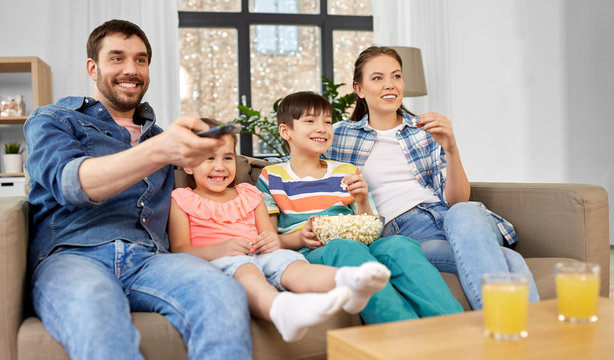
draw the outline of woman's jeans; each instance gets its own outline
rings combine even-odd
[[[33,274],[32,291],[34,309],[49,333],[63,345],[71,359],[131,359],[144,359],[139,350],[139,333],[132,324],[130,312],[156,312],[162,314],[180,332],[187,347],[189,359],[251,359],[251,340],[249,328],[249,315],[246,295],[241,285],[207,262],[188,254],[158,254],[151,248],[118,240],[95,247],[65,248],[55,252],[40,263]]]
[[[480,275],[487,273],[502,273],[515,272],[528,276],[530,290],[529,301],[534,302],[539,301],[539,297],[532,274],[522,256],[516,252],[503,246],[503,237],[493,217],[488,214],[486,210],[476,204],[467,202],[459,203],[449,208],[445,204],[440,203],[422,204],[390,221],[385,227],[382,236],[397,234],[404,235],[418,241],[428,261],[440,271],[457,274],[471,307],[477,309],[482,309],[481,284]]]
[[[421,250],[418,242],[403,236],[392,236],[384,238],[380,238],[368,247],[361,242],[344,239],[335,239],[323,246],[303,253],[310,263],[329,265],[337,267],[348,266],[358,266],[369,261],[377,261],[387,266],[391,273],[390,281],[384,288],[373,295],[365,308],[360,314],[364,322],[368,324],[413,319],[420,317],[458,313],[463,311],[462,307],[450,292],[445,282],[436,268],[428,262]]]

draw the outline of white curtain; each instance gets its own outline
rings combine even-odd
[[[50,65],[52,74],[53,97],[54,101],[65,96],[92,96],[94,86],[92,81],[87,75],[85,66],[87,37],[94,28],[108,20],[117,18],[133,22],[143,29],[151,43],[153,54],[150,69],[151,84],[144,100],[150,102],[157,115],[158,124],[164,128],[178,116],[180,108],[179,85],[178,36],[178,25],[177,4],[175,0],[22,0],[3,3],[2,9],[3,18],[0,22],[0,30],[5,36],[5,44],[0,51],[0,56],[37,56]]]
[[[403,103],[412,111],[418,113],[432,111],[440,113],[449,117],[453,116],[452,111],[449,40],[448,13],[448,0],[385,0],[372,0],[372,5],[374,21],[374,41],[376,45],[385,46],[409,46],[421,49],[427,86],[428,95],[423,97],[405,98]]]

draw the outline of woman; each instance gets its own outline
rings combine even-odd
[[[482,309],[480,276],[485,273],[518,272],[528,276],[530,285],[530,301],[540,301],[532,275],[521,255],[504,246],[504,240],[509,246],[517,241],[512,225],[480,204],[469,203],[470,185],[463,168],[450,121],[445,116],[430,112],[416,117],[402,105],[404,86],[402,75],[402,60],[393,48],[372,46],[363,51],[355,62],[353,84],[357,102],[350,120],[336,123],[333,144],[328,154],[329,159],[351,163],[358,166],[370,187],[379,214],[384,216],[387,222],[382,236],[403,235],[419,241],[427,259],[441,271],[457,273],[472,309]]]

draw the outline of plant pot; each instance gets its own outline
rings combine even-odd
[[[4,173],[20,173],[23,171],[22,162],[22,154],[2,154],[3,170]]]

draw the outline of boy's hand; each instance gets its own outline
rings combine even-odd
[[[346,184],[346,190],[354,197],[357,202],[361,202],[368,199],[368,187],[367,183],[361,175],[355,174],[345,176],[342,180],[342,183]]]
[[[300,240],[302,244],[306,247],[310,249],[314,249],[323,245],[317,238],[311,226],[311,220],[317,216],[312,216],[304,225],[300,232]]]
[[[252,247],[251,243],[247,240],[242,238],[231,238],[226,241],[222,243],[218,244],[218,254],[217,258],[221,257],[226,256],[247,255]]]
[[[277,234],[272,231],[267,230],[260,233],[253,245],[255,253],[270,253],[281,248],[281,243],[279,238]]]

